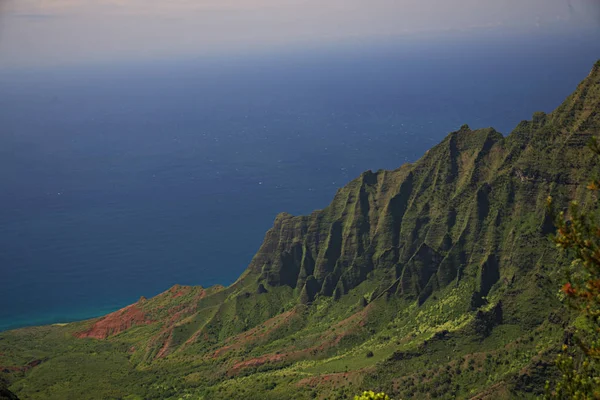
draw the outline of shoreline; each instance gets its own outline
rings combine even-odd
[[[75,312],[68,316],[64,314],[59,316],[50,314],[25,319],[25,318],[18,322],[4,321],[0,321],[0,335],[5,332],[29,328],[32,328],[46,326],[66,326],[70,324],[98,318],[116,311],[132,303],[131,302],[121,305],[99,308],[93,311],[85,311]]]

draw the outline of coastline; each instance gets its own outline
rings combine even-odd
[[[136,301],[134,299],[133,301],[121,303],[109,306],[100,307],[93,310],[85,310],[74,312],[68,315],[55,313],[48,313],[28,318],[24,318],[17,320],[12,319],[12,321],[6,320],[0,320],[0,334],[4,332],[27,328],[46,326],[65,326],[71,323],[84,321],[98,318],[118,310]]]

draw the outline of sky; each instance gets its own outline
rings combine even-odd
[[[298,46],[346,40],[458,31],[482,29],[528,30],[560,24],[575,27],[600,25],[600,0],[0,0],[0,69],[81,64],[114,63],[130,60],[166,58],[174,56],[251,52],[257,49]]]

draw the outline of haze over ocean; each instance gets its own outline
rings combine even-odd
[[[415,160],[450,132],[466,122],[473,128],[493,126],[506,135],[520,120],[528,119],[535,110],[551,111],[574,89],[600,55],[600,43],[591,34],[496,35],[485,30],[476,40],[456,33],[452,39],[429,37],[416,40],[389,40],[266,52],[252,56],[193,59],[174,58],[161,62],[133,62],[103,66],[76,66],[12,69],[0,73],[0,272],[0,330],[28,325],[70,321],[100,315],[165,290],[175,283],[199,285],[230,284],[243,272],[279,211],[302,215],[327,205],[337,189],[367,169],[393,169]]]

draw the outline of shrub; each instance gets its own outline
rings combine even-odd
[[[389,396],[382,392],[380,393],[376,393],[372,391],[364,391],[362,395],[358,396],[355,396],[354,400],[390,400]]]
[[[563,353],[558,356],[557,366],[563,378],[552,385],[548,381],[546,387],[546,397],[560,399],[586,399],[600,398],[600,223],[597,219],[597,208],[589,212],[582,210],[578,203],[573,200],[567,214],[564,210],[558,214],[554,211],[552,198],[548,198],[548,204],[551,212],[556,218],[557,232],[553,239],[558,248],[566,252],[572,260],[571,265],[565,270],[567,281],[561,289],[565,300],[574,310],[579,311],[586,321],[573,339],[577,346],[572,346],[570,342],[563,345]],[[592,193],[600,192],[600,181],[593,179],[586,188]],[[596,156],[600,156],[600,143],[595,139],[589,144]]]
[[[375,354],[371,351],[369,351],[366,353],[366,357],[369,358],[373,357],[374,355]]]

